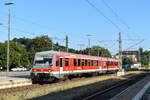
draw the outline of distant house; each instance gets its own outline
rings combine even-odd
[[[137,64],[138,62],[138,58],[139,52],[137,51],[123,51],[122,54],[122,56],[124,56],[128,57],[132,59],[133,64]],[[115,57],[118,59],[119,59],[119,54],[117,53]]]

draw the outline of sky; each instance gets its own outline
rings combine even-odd
[[[10,39],[24,37],[29,38],[33,38],[37,36],[46,35],[50,37],[56,37],[60,39],[53,42],[58,42],[62,45],[65,45],[65,42],[61,39],[64,39],[67,34],[69,38],[69,47],[77,49],[81,49],[77,44],[84,44],[82,49],[87,47],[88,43],[87,34],[90,34],[91,46],[96,45],[102,46],[109,49],[113,53],[118,51],[118,42],[117,44],[118,36],[119,31],[122,33],[123,45],[122,43],[123,50],[136,50],[140,47],[142,47],[146,50],[150,50],[150,44],[149,46],[150,41],[149,36],[150,38],[150,27],[149,29],[150,23],[150,8],[149,3],[150,5],[150,0],[88,0],[91,2],[108,18],[112,21],[115,25],[114,25],[103,16],[100,14],[85,1],[87,0],[11,0],[15,4],[10,6],[11,12],[11,32]],[[5,2],[9,2],[10,0],[0,0],[0,22],[3,25],[0,25],[0,42],[3,42],[7,40],[7,34],[8,12],[8,7],[4,5]],[[144,41],[139,44],[137,43],[144,39]],[[120,29],[120,30],[114,26],[117,25]],[[107,40],[114,40],[116,41],[106,41]]]

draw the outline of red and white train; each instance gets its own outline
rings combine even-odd
[[[64,76],[77,75],[92,73],[105,73],[108,71],[118,71],[119,69],[119,61],[115,59],[111,58],[107,58],[101,57],[92,56],[77,54],[63,52],[51,51],[45,51],[43,52],[38,52],[35,54],[34,63],[31,73],[31,75],[33,82],[41,81],[45,79],[52,79],[50,80],[56,79],[60,79],[66,77]]]

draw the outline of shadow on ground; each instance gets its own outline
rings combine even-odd
[[[42,96],[37,97],[30,99],[27,100],[78,100],[82,99],[82,98],[92,94],[98,91],[101,91],[114,85],[119,82],[124,81],[120,79],[109,79],[107,80],[106,80],[90,84],[86,85],[73,88],[69,89],[65,89],[61,88],[63,89],[56,91],[58,92],[52,92],[48,94],[44,95],[42,95],[42,92],[40,93]],[[124,76],[121,78],[126,78],[131,77],[136,75],[138,74],[129,74]],[[68,84],[65,84],[64,88],[65,87],[69,87],[70,85],[70,88],[72,84],[73,87],[73,83]],[[46,88],[49,89],[51,88]]]

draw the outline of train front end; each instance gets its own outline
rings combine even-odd
[[[52,72],[53,64],[54,53],[51,51],[46,51],[44,52],[39,52],[35,54],[33,67],[31,71],[31,76],[33,84],[34,83],[41,82],[45,80],[53,80]]]

